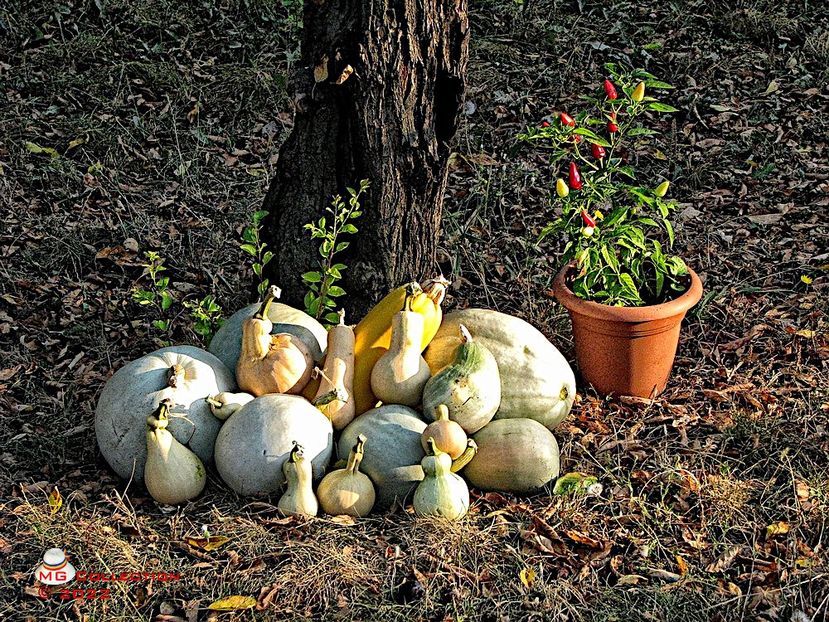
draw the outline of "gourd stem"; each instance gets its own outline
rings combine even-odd
[[[304,454],[304,449],[301,445],[294,441],[292,450],[291,451],[289,459],[291,463],[295,463],[303,458]]]
[[[476,443],[473,439],[468,439],[466,449],[452,464],[451,470],[454,474],[464,468],[474,457],[478,451],[478,447]]]
[[[147,418],[148,427],[152,429],[157,429],[160,427],[166,427],[168,420],[168,412],[172,405],[172,400],[168,399],[164,399],[159,404],[155,411]]]
[[[412,282],[406,285],[406,297],[405,295],[402,311],[412,312],[412,298],[419,293],[421,293],[421,288],[416,282]]]
[[[168,387],[173,388],[177,388],[184,379],[185,371],[182,365],[177,363],[170,367],[167,379],[167,383]]]
[[[267,319],[270,305],[273,301],[281,296],[281,289],[273,284],[268,290],[259,309],[254,317],[258,319]]]
[[[439,404],[435,410],[435,417],[436,421],[446,421],[450,420],[449,411],[448,407],[444,404]]]
[[[358,470],[364,454],[364,446],[367,439],[365,435],[360,434],[356,442],[349,455],[346,470],[351,474],[355,474]]]
[[[218,408],[222,407],[224,404],[218,400],[211,396],[205,397],[205,401],[211,406]]]
[[[464,343],[468,343],[473,341],[472,337],[467,327],[460,323],[459,328],[461,338]]]
[[[344,321],[345,315],[345,311],[344,309],[340,309],[338,313],[339,315],[339,325],[344,326],[345,324],[345,319]]]
[[[312,404],[319,409],[319,407],[324,406],[334,401],[340,401],[345,402],[348,398],[347,394],[341,389],[337,388],[323,394],[313,400]]]

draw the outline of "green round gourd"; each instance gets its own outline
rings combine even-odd
[[[315,362],[321,362],[326,348],[327,340],[327,331],[319,322],[304,312],[279,302],[274,302],[269,306],[268,317],[273,323],[272,334],[288,333],[298,338],[308,347]],[[256,314],[260,307],[260,303],[254,303],[239,310],[226,320],[213,337],[207,349],[216,356],[231,370],[235,372],[241,349],[243,322]]]
[[[330,421],[317,409],[302,397],[282,394],[270,394],[256,398],[243,406],[224,423],[216,440],[215,457],[217,470],[227,485],[237,493],[244,496],[274,494],[284,486],[283,465],[289,458],[296,442],[303,447],[306,459],[310,459],[314,481],[319,481],[323,476],[333,450],[333,429]]]
[[[444,403],[448,407],[450,420],[457,422],[467,434],[474,433],[491,421],[499,406],[501,399],[501,383],[498,366],[492,353],[482,344],[474,340],[465,326],[459,325],[459,332],[462,341],[455,353],[454,360],[429,379],[424,388],[423,395],[423,411],[426,418],[431,421],[437,421],[437,408]]]
[[[465,477],[474,487],[487,491],[499,491],[526,494],[541,488],[560,474],[560,460],[558,443],[550,431],[535,420],[516,418],[494,420],[473,436],[478,448],[477,453],[463,471]]]
[[[501,383],[501,401],[493,419],[520,418],[532,418],[552,430],[569,414],[576,395],[575,379],[572,369],[561,354],[540,331],[522,319],[495,311],[482,309],[467,309],[446,314],[436,335],[425,352],[424,357],[434,375],[451,361],[460,342],[458,335],[460,323],[467,327],[476,341],[482,344],[493,354],[498,366]]]
[[[421,445],[421,434],[427,426],[414,409],[400,405],[384,405],[362,414],[352,421],[343,431],[338,443],[338,456],[347,457],[361,435],[366,437],[364,453],[360,468],[374,483],[376,494],[375,509],[382,510],[390,508],[396,501],[403,502],[411,493],[424,476],[420,462],[425,454]]]
[[[452,472],[452,461],[449,454],[438,450],[433,438],[429,441],[433,454],[423,458],[421,465],[424,472],[424,478],[417,486],[413,499],[413,507],[417,516],[438,516],[451,520],[457,520],[465,515],[469,507],[469,492],[466,482],[459,476]]]
[[[206,397],[236,389],[233,374],[212,354],[192,346],[173,346],[160,349],[128,363],[116,371],[104,386],[96,406],[95,427],[97,442],[103,456],[112,468],[121,478],[142,483],[147,455],[147,445],[145,435],[147,417],[157,410],[160,403],[167,398],[173,401],[167,428],[177,441],[194,452],[205,464],[213,459],[214,443],[222,423],[211,413]]]

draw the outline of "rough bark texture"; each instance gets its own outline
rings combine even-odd
[[[263,237],[276,253],[267,276],[283,289],[283,301],[301,308],[306,289],[299,275],[315,267],[319,239],[312,241],[302,225],[320,217],[334,194],[344,194],[346,186],[357,187],[362,178],[372,183],[363,203],[363,214],[355,223],[359,230],[343,257],[348,267],[343,285],[349,294],[346,305],[350,317],[358,317],[391,288],[409,280],[434,276],[438,270],[435,253],[447,173],[449,144],[456,131],[464,91],[468,46],[467,0],[305,0],[301,65],[294,79],[296,109],[295,126],[281,150],[274,177],[263,207],[271,213],[264,223]],[[315,67],[318,79],[327,70],[327,79],[315,81]]]

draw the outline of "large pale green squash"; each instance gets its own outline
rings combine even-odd
[[[497,363],[501,381],[501,402],[494,419],[519,418],[531,418],[552,430],[569,414],[576,394],[573,370],[561,354],[540,331],[520,318],[494,311],[481,309],[466,309],[445,315],[438,332],[425,352],[424,357],[434,375],[451,362],[460,343],[459,326],[464,324],[475,340],[484,345],[493,355]]]
[[[327,331],[318,321],[302,311],[275,301],[269,306],[268,315],[273,325],[271,334],[288,333],[298,338],[308,347],[315,362],[322,362],[327,340]],[[260,308],[260,303],[254,303],[239,310],[226,320],[211,340],[208,350],[220,359],[234,374],[241,351],[242,327],[243,322],[254,315]]]
[[[129,363],[118,370],[105,384],[96,407],[95,428],[98,445],[105,459],[120,477],[143,483],[147,450],[146,439],[147,419],[165,398],[173,400],[167,429],[177,440],[195,453],[206,463],[212,460],[214,444],[221,422],[212,415],[206,397],[225,391],[233,391],[236,387],[234,377],[218,358],[203,350],[192,346],[174,346],[160,349]]]
[[[473,436],[478,448],[477,454],[465,468],[463,474],[472,485],[482,490],[510,492],[524,494],[537,490],[559,475],[560,467],[559,447],[553,434],[537,421],[530,419],[502,419],[492,421]]]
[[[323,476],[333,450],[333,428],[330,421],[321,412],[302,397],[282,394],[269,394],[257,398],[243,406],[227,420],[220,431],[215,443],[215,458],[217,470],[229,487],[239,494],[244,496],[273,494],[281,490],[285,482],[283,465],[289,458],[295,442],[302,446],[305,458],[311,460],[314,481],[319,481]]]
[[[344,429],[338,443],[338,453],[340,457],[346,458],[361,434],[366,437],[363,457],[360,468],[374,483],[376,491],[375,510],[389,509],[396,500],[403,502],[413,491],[424,476],[421,461],[425,454],[421,442],[421,434],[427,425],[412,408],[400,405],[385,405],[366,412],[355,419]]]

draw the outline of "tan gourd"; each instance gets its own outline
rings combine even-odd
[[[244,320],[242,332],[242,347],[236,370],[237,381],[241,389],[257,396],[273,393],[285,393],[296,394],[301,392],[310,379],[313,366],[312,354],[303,341],[288,333],[271,334],[273,324],[268,316],[270,304],[280,295],[280,290],[273,285],[269,290],[258,312],[252,317]]]
[[[465,515],[469,507],[469,492],[466,482],[459,476],[451,472],[452,462],[448,455],[438,449],[433,438],[429,438],[429,443],[432,454],[423,458],[421,463],[425,476],[418,485],[413,498],[413,505],[415,512],[418,516],[440,516],[449,520],[457,520]]]
[[[285,492],[279,500],[278,507],[282,512],[288,515],[295,515],[316,516],[318,512],[318,502],[312,487],[312,472],[311,461],[305,458],[302,446],[295,443],[289,458],[283,465],[282,469],[287,483]]]
[[[206,472],[203,464],[197,455],[178,442],[167,429],[169,409],[173,406],[172,400],[164,399],[154,413],[147,418],[147,458],[144,470],[144,481],[148,491],[153,498],[160,503],[170,505],[183,503],[196,497],[202,492],[206,483]]]
[[[430,369],[421,355],[421,346],[424,328],[424,320],[423,316],[411,310],[411,301],[416,292],[412,291],[405,299],[404,308],[395,315],[392,321],[391,343],[389,349],[375,364],[371,374],[371,388],[375,396],[385,404],[400,404],[414,407],[420,403],[424,386],[430,377]]]
[[[333,426],[337,431],[344,428],[355,418],[355,405],[353,391],[355,337],[353,329],[344,322],[344,310],[340,310],[340,324],[331,327],[328,332],[326,356],[319,387],[313,401],[314,405],[331,420]]]
[[[215,395],[205,398],[210,407],[211,413],[217,418],[223,421],[227,419],[236,412],[243,406],[254,399],[254,396],[248,393],[221,392]]]
[[[436,446],[439,450],[448,454],[454,460],[460,457],[467,447],[467,434],[457,422],[450,420],[448,407],[444,404],[439,404],[434,412],[436,420],[428,425],[421,435],[421,442],[425,452],[429,450],[429,439],[433,438]]]
[[[326,475],[320,483],[317,490],[317,497],[324,511],[331,515],[348,515],[358,517],[362,517],[369,514],[375,502],[375,490],[370,478],[358,470],[363,457],[366,437],[361,434],[349,455],[348,462],[346,468],[336,470]]]

